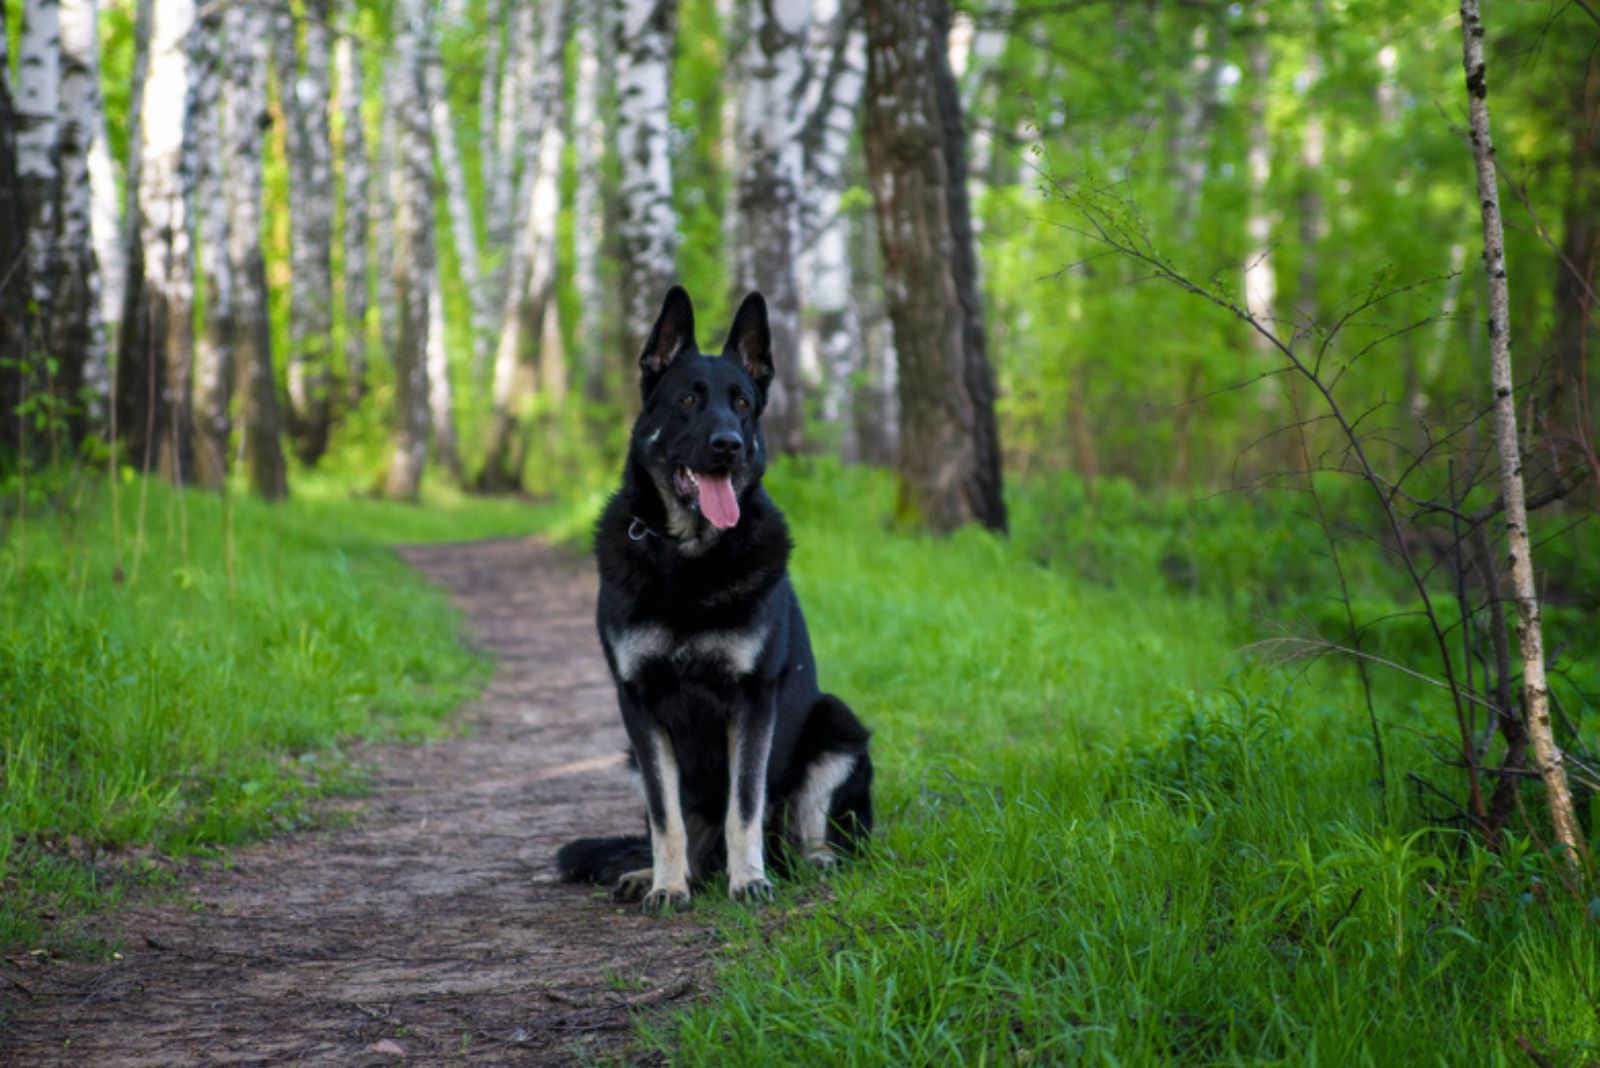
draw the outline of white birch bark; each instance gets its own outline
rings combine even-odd
[[[240,379],[240,434],[252,486],[257,494],[272,501],[288,495],[281,444],[264,260],[260,243],[263,184],[263,143],[269,123],[268,104],[269,31],[267,15],[256,5],[236,4],[224,11],[224,39],[228,55],[224,91],[223,135],[228,223],[228,261],[233,282],[232,299],[236,364]]]
[[[806,123],[801,140],[804,156],[801,208],[802,247],[800,261],[804,305],[799,342],[801,364],[820,367],[819,407],[823,421],[836,430],[840,457],[850,463],[861,458],[853,403],[854,382],[864,368],[865,342],[853,294],[849,224],[842,211],[843,170],[856,124],[856,114],[865,78],[865,35],[852,11],[841,12],[838,0],[817,0],[809,47],[812,90],[807,94]]]
[[[100,279],[94,231],[91,161],[98,146],[103,156],[103,117],[100,100],[96,0],[63,0],[60,12],[60,65],[59,216],[56,248],[61,272],[56,287],[51,349],[80,371],[72,387],[81,386],[89,399],[87,414],[89,425],[102,426],[110,393],[109,362],[100,301]]]
[[[487,358],[489,336],[492,326],[491,298],[482,277],[475,223],[442,68],[435,49],[425,67],[435,150],[444,184],[448,216],[462,283],[467,292],[470,310],[473,366],[481,367]]]
[[[291,178],[290,213],[290,350],[287,363],[290,435],[296,454],[306,465],[314,465],[326,450],[331,427],[333,282],[331,261],[334,193],[328,108],[330,97],[327,0],[308,0],[303,21],[304,65],[302,70],[296,48],[296,19],[284,8],[277,14],[273,46],[280,101],[286,122],[285,139]]]
[[[519,233],[518,172],[523,156],[533,156],[532,137],[536,135],[538,116],[533,114],[530,98],[537,75],[540,22],[534,0],[506,0],[513,5],[498,93],[499,109],[496,117],[494,161],[485,183],[487,204],[486,231],[489,249],[498,256],[490,282],[491,298],[503,301],[506,294],[514,236]]]
[[[193,401],[196,482],[205,487],[220,489],[225,486],[230,425],[229,406],[233,383],[233,293],[226,196],[227,176],[223,169],[221,113],[223,47],[220,15],[213,15],[198,24],[194,54],[193,157],[195,161],[195,208],[200,280],[204,301],[204,323],[195,345]]]
[[[191,75],[190,54],[195,22],[195,0],[155,0],[150,42],[149,72],[142,101],[142,160],[139,185],[142,232],[145,318],[151,355],[162,365],[161,413],[155,428],[159,445],[160,471],[173,482],[187,481],[193,471],[190,443],[191,411],[193,275],[188,198],[190,177],[186,169],[185,144],[189,126]]]
[[[335,74],[338,81],[341,122],[340,143],[344,216],[342,296],[346,346],[346,395],[352,406],[360,404],[367,390],[368,245],[371,173],[367,155],[362,108],[363,86],[361,54],[352,35],[342,34],[335,44]]]
[[[548,9],[541,45],[540,86],[537,105],[544,113],[533,159],[526,165],[526,204],[520,212],[522,229],[508,259],[507,285],[495,354],[491,422],[484,467],[478,482],[482,488],[501,491],[518,487],[521,481],[516,410],[520,399],[537,380],[531,369],[561,354],[543,352],[550,335],[544,328],[553,303],[556,267],[560,164],[565,145],[564,122],[565,100],[563,66],[558,62],[566,32],[568,4],[560,0]]]
[[[123,233],[116,170],[110,154],[103,100],[97,107],[99,125],[90,144],[88,163],[91,193],[91,233],[96,257],[101,324],[111,346],[119,330],[126,283],[126,264],[122,247]],[[96,85],[98,90],[98,54],[96,60]],[[108,389],[110,370],[108,366],[106,372]]]
[[[486,12],[484,65],[479,77],[478,126],[479,165],[483,188],[487,190],[496,168],[497,132],[500,100],[501,72],[504,54],[506,6],[509,0],[488,0]]]
[[[18,123],[15,140],[18,175],[28,239],[28,265],[32,296],[42,322],[49,323],[56,276],[56,207],[58,172],[60,53],[59,0],[27,0],[23,7],[23,27],[19,38],[15,101]]]
[[[591,2],[583,4],[576,22],[577,60],[573,121],[576,178],[573,203],[574,283],[579,299],[580,317],[577,333],[580,340],[584,395],[591,400],[602,400],[605,388],[605,361],[611,337],[599,261],[604,234],[602,191],[606,128],[600,105],[611,79],[611,50],[606,43],[609,5]]]
[[[1461,0],[1463,59],[1469,106],[1469,119],[1483,229],[1489,309],[1488,328],[1494,408],[1494,427],[1499,459],[1523,679],[1527,725],[1536,768],[1544,782],[1555,838],[1571,871],[1580,872],[1588,859],[1584,839],[1576,818],[1562,754],[1553,737],[1540,608],[1532,563],[1510,350],[1509,299],[1503,232],[1488,108],[1484,35],[1478,0]]]
[[[401,76],[400,66],[392,55],[384,59],[382,84],[383,88],[375,180],[370,185],[374,209],[369,218],[372,229],[374,265],[373,278],[373,293],[379,316],[381,350],[384,357],[393,353],[398,334],[398,307],[393,270],[395,243],[394,223],[396,206],[393,197],[393,177],[400,160],[397,155],[398,121],[392,102],[401,91],[397,83]]]
[[[392,455],[386,481],[386,494],[395,499],[416,500],[425,464],[430,425],[427,353],[431,280],[434,270],[432,187],[433,175],[432,145],[423,71],[426,44],[430,39],[428,0],[401,0],[397,13],[393,80],[388,104],[396,116],[395,167],[390,177],[394,207],[394,259],[383,268],[395,276],[397,335],[393,351],[396,391]]]
[[[617,78],[618,112],[615,131],[619,169],[619,234],[622,251],[620,279],[624,348],[630,365],[641,350],[664,293],[675,282],[678,238],[669,150],[671,57],[676,14],[676,0],[624,0],[619,13]]]
[[[428,389],[428,402],[434,460],[443,467],[458,485],[463,482],[455,422],[455,409],[446,338],[446,328],[439,268],[437,259],[429,278],[428,305],[428,333],[425,347]]]
[[[737,133],[738,165],[736,192],[741,235],[735,249],[735,272],[739,288],[760,290],[766,297],[776,370],[763,423],[769,448],[796,452],[804,446],[806,381],[800,372],[800,296],[796,265],[800,252],[800,194],[803,159],[800,136],[806,77],[805,45],[811,17],[811,0],[743,0],[741,49],[735,61],[740,74]]]

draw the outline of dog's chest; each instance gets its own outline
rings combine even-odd
[[[648,666],[667,665],[682,673],[713,671],[736,678],[747,676],[754,671],[767,644],[771,627],[762,623],[738,629],[708,630],[676,634],[665,626],[650,624],[627,626],[608,631],[606,638],[611,650],[617,674],[622,682],[635,681]]]

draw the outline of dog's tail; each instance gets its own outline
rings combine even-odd
[[[648,839],[640,835],[600,838],[585,838],[570,842],[561,848],[557,855],[557,865],[563,881],[607,885],[615,883],[623,874],[651,866],[652,856]]]

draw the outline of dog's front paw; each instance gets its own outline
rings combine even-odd
[[[613,885],[611,893],[613,900],[622,903],[632,903],[642,900],[653,884],[653,868],[644,868],[622,874]]]
[[[647,914],[663,914],[688,907],[691,899],[689,891],[685,888],[657,888],[651,890],[645,895],[641,904],[641,910]]]
[[[764,878],[758,877],[746,882],[730,886],[730,898],[736,902],[745,902],[761,904],[771,903],[774,899],[775,893],[772,884]]]

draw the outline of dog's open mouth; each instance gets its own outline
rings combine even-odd
[[[695,472],[680,464],[674,470],[674,488],[680,499],[696,504],[701,512],[712,525],[719,529],[727,529],[737,525],[740,513],[730,473]]]

